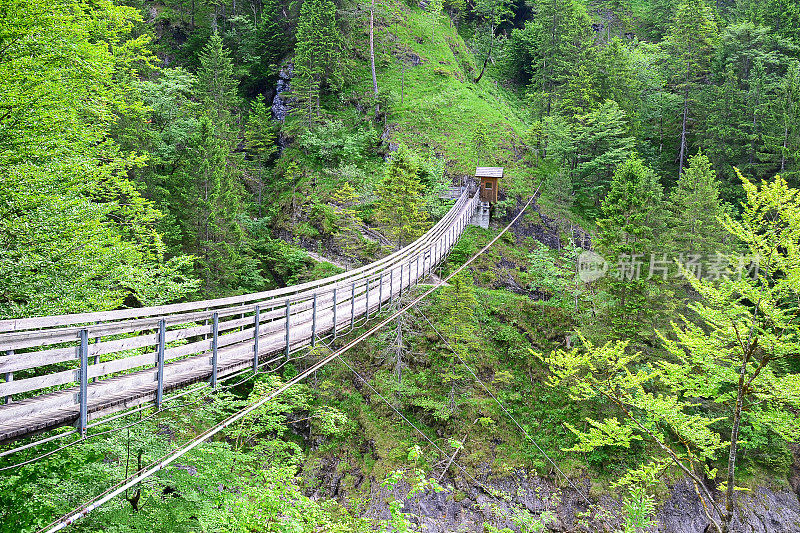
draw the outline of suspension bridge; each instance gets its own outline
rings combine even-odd
[[[152,307],[0,321],[0,371],[6,380],[0,384],[0,443],[73,424],[79,434],[117,412],[152,403],[159,409],[169,393],[199,382],[208,382],[213,389],[220,379],[287,359],[293,352],[315,346],[323,336],[337,336],[382,311],[385,305],[431,274],[451,250],[482,202],[472,187],[464,187],[449,212],[418,240],[386,257],[357,269],[316,281],[270,291],[225,298]]]

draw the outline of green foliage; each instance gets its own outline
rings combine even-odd
[[[576,134],[575,145],[577,149],[577,162],[575,182],[574,186],[584,200],[596,205],[598,201],[608,190],[612,176],[617,168],[633,154],[636,139],[630,135],[625,114],[614,100],[606,100],[598,108],[579,118],[579,123],[575,126]]]
[[[276,77],[277,66],[290,49],[290,37],[286,27],[287,18],[291,20],[293,14],[290,9],[288,17],[282,11],[286,7],[278,0],[262,0],[259,5],[260,11],[254,21],[247,17],[240,16],[243,28],[236,28],[231,32],[230,40],[241,45],[238,53],[240,63],[246,73],[242,78],[242,90],[249,94],[256,95],[272,85]]]
[[[756,275],[732,271],[717,282],[686,275],[703,300],[689,305],[695,320],[684,317],[667,333],[658,333],[667,358],[653,360],[627,349],[627,340],[595,345],[582,337],[585,349],[559,350],[543,358],[550,370],[549,385],[567,388],[575,400],[609,401],[618,411],[618,416],[603,419],[589,418],[589,430],[570,429],[580,437],[575,449],[585,451],[606,446],[629,446],[634,440],[645,439],[657,445],[665,462],[670,460],[701,486],[703,478],[717,479],[717,465],[724,465],[725,473],[717,480],[721,495],[698,489],[699,497],[720,516],[708,517],[716,531],[727,531],[733,516],[733,495],[742,435],[767,432],[788,441],[800,431],[794,412],[799,406],[800,384],[797,374],[785,373],[783,363],[797,356],[800,334],[796,306],[787,303],[797,299],[800,262],[796,245],[800,232],[800,194],[780,178],[757,186],[742,177],[747,199],[741,221],[726,215],[724,226],[760,263]],[[649,465],[641,465],[638,472],[643,473]]]
[[[224,46],[221,38],[217,33],[213,33],[208,42],[199,55],[200,68],[198,72],[197,83],[197,92],[203,102],[218,125],[228,120],[228,114],[237,103],[236,90],[239,82],[233,77],[233,65],[228,51]]]
[[[648,495],[642,487],[638,486],[630,489],[629,496],[625,497],[623,501],[623,507],[625,520],[624,529],[624,533],[638,533],[658,524],[652,517],[654,516],[656,507],[654,499],[652,495]]]
[[[309,0],[302,4],[296,32],[296,42],[294,64],[293,92],[297,97],[308,125],[310,126],[319,114],[321,93],[328,87],[335,90],[341,83],[341,72],[340,67],[342,40],[336,21],[336,8],[332,0]]]
[[[724,232],[722,225],[723,207],[719,198],[719,183],[708,159],[705,155],[700,153],[688,159],[688,163],[676,186],[670,193],[668,206],[670,211],[668,223],[671,241],[678,253],[692,252],[710,254],[723,251]]]
[[[113,309],[125,305],[159,303],[184,297],[196,288],[184,256],[167,263],[164,244],[155,227],[161,215],[128,178],[127,173],[143,163],[136,154],[121,151],[110,135],[115,114],[141,105],[127,90],[133,75],[150,61],[146,36],[132,38],[131,31],[140,19],[134,9],[103,3],[85,9],[76,2],[64,1],[45,6],[32,2],[14,2],[3,9],[3,58],[0,63],[0,205],[0,238],[2,242],[0,316],[13,317]]]
[[[609,299],[600,317],[602,325],[608,329],[603,334],[613,339],[638,339],[640,335],[648,335],[648,324],[652,325],[652,321],[657,311],[656,302],[658,279],[648,279],[642,267],[657,250],[657,245],[663,232],[663,190],[655,173],[638,158],[631,157],[615,171],[609,192],[602,204],[603,217],[598,222],[597,249],[609,263],[612,270],[609,276],[599,282],[608,293]]]
[[[540,95],[540,110],[543,115],[549,115],[559,94],[559,90],[572,79],[571,74],[579,69],[588,46],[589,19],[583,6],[573,0],[538,0],[533,4],[537,16],[526,24],[525,30],[515,30],[512,34],[512,43],[516,38],[526,44],[512,44],[512,50],[520,50],[516,53],[521,57],[515,61],[525,64],[527,55],[530,59],[530,70],[524,69],[530,72],[531,89]]]
[[[423,203],[423,191],[418,177],[419,165],[408,148],[402,146],[387,163],[384,177],[378,188],[379,201],[376,216],[379,222],[388,226],[387,231],[391,238],[397,242],[398,247],[408,244],[424,232],[424,226],[427,217],[422,209]]]

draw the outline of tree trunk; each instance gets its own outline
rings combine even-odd
[[[725,514],[721,518],[721,529],[722,533],[729,533],[734,511],[734,500],[735,470],[738,448],[738,437],[743,406],[743,401],[746,387],[745,382],[745,377],[747,370],[747,364],[749,359],[749,355],[746,351],[743,355],[742,365],[740,371],[737,398],[733,415],[733,424],[731,434],[727,478],[727,485],[725,493]]]
[[[475,77],[474,83],[479,83],[481,79],[484,74],[491,56],[493,50],[494,36],[494,29],[493,24],[490,28],[490,48],[485,59],[483,63],[482,69],[480,73],[476,79]]]
[[[687,133],[688,111],[688,105],[689,89],[687,85],[684,91],[684,100],[682,122],[682,128],[680,140],[679,165],[679,172],[678,179],[682,174],[686,152],[686,139]]]
[[[374,95],[376,99],[375,110],[375,116],[378,117],[379,113],[379,104],[377,100],[378,96],[378,89],[375,64],[374,41],[374,20],[375,0],[372,0],[370,11],[370,24],[369,35],[370,53],[371,69],[373,88]]]
[[[783,149],[781,155],[781,161],[780,170],[782,173],[785,169],[786,154],[788,134],[788,124],[785,128],[784,132]]]

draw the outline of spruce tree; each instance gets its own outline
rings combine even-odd
[[[719,184],[709,159],[703,153],[699,153],[689,159],[676,187],[671,191],[668,206],[670,214],[669,221],[672,242],[676,252],[711,254],[722,251],[724,229],[720,221],[724,213],[719,196]]]
[[[233,64],[228,51],[224,46],[222,40],[216,32],[211,35],[208,42],[201,52],[199,58],[201,66],[198,72],[198,94],[202,102],[207,106],[218,127],[229,120],[230,114],[237,101],[236,91],[239,83],[233,76]]]
[[[250,166],[257,190],[258,217],[262,216],[262,198],[265,182],[266,166],[277,151],[275,128],[273,122],[270,109],[261,98],[252,102],[245,130],[246,138],[246,148],[250,156]]]
[[[552,111],[559,89],[563,86],[581,63],[582,57],[588,45],[590,22],[584,8],[574,0],[537,0],[534,5],[536,15],[532,22],[532,35],[528,37],[534,46],[533,69],[531,84],[534,89],[543,95],[543,115],[549,115]]]
[[[766,127],[764,152],[760,155],[760,159],[770,166],[793,186],[800,186],[800,62],[794,61],[790,66],[785,76],[781,81],[776,96],[772,99]]]
[[[650,279],[650,261],[652,257],[659,258],[661,252],[658,248],[663,234],[663,189],[655,173],[637,157],[632,156],[616,169],[610,190],[602,204],[602,217],[598,222],[597,249],[610,265],[609,276],[600,283],[610,297],[600,314],[601,324],[607,328],[604,333],[609,339],[630,339],[645,340],[656,317],[659,276]]]
[[[697,93],[709,70],[711,57],[717,34],[717,26],[712,9],[707,5],[705,0],[682,0],[676,11],[665,45],[670,54],[672,65],[672,78],[675,91],[681,95],[683,101],[681,119],[680,141],[678,159],[679,164],[678,177],[682,173],[695,115]]]
[[[182,215],[179,219],[184,228],[185,244],[197,259],[197,273],[205,282],[205,290],[208,295],[219,295],[241,290],[244,278],[252,278],[253,260],[249,256],[249,244],[242,225],[245,195],[240,178],[241,172],[239,163],[233,160],[226,140],[219,137],[212,119],[204,115],[194,140],[188,163],[181,176],[182,184],[178,190],[184,207]],[[258,284],[251,279],[249,283]]]
[[[575,143],[576,151],[575,190],[580,191],[581,200],[591,206],[596,206],[608,190],[610,182],[616,168],[633,154],[635,146],[635,139],[630,133],[625,114],[613,100],[606,100],[599,108],[579,118],[575,127],[576,133]]]
[[[309,126],[319,114],[321,95],[326,86],[336,89],[341,82],[340,62],[342,55],[343,40],[336,23],[336,8],[332,0],[304,0],[301,10],[296,33],[297,44],[295,48],[293,90],[298,99]]]
[[[380,198],[376,215],[380,223],[387,225],[387,231],[391,238],[397,241],[398,248],[409,243],[423,233],[427,215],[422,209],[424,200],[422,193],[422,188],[419,178],[419,165],[408,148],[401,146],[399,150],[393,154],[392,158],[387,162],[385,176],[379,186],[378,191]]]

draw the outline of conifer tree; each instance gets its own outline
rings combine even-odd
[[[277,151],[275,130],[270,110],[261,98],[251,102],[251,107],[246,126],[246,147],[252,158],[252,172],[256,180],[256,186],[258,190],[258,216],[261,217],[262,211],[262,195],[264,186],[266,167],[269,161]]]
[[[705,0],[682,0],[676,11],[665,45],[670,52],[673,63],[673,81],[675,89],[683,99],[679,152],[678,157],[679,164],[678,177],[682,174],[688,148],[689,137],[693,120],[697,92],[709,70],[712,51],[717,35],[717,25],[711,8],[707,5]]]
[[[384,177],[378,188],[380,198],[376,215],[379,221],[387,226],[387,232],[391,238],[397,241],[397,246],[401,247],[423,234],[427,216],[422,209],[424,200],[422,193],[422,187],[418,176],[419,172],[419,165],[408,148],[401,146],[387,163]]]
[[[765,150],[760,156],[761,160],[771,164],[776,171],[793,186],[800,186],[800,63],[794,61],[790,66],[778,89],[775,97],[771,103],[771,110],[768,114],[767,132],[765,136]]]
[[[211,36],[208,42],[201,52],[199,58],[201,67],[198,71],[198,93],[200,98],[210,111],[218,128],[228,121],[233,108],[237,103],[237,97],[236,92],[238,83],[233,74],[233,64],[228,51],[225,47],[219,35],[215,32]]]
[[[650,257],[660,255],[657,246],[663,231],[663,189],[655,173],[638,158],[633,155],[615,170],[610,190],[602,204],[602,217],[598,222],[598,250],[610,264],[609,276],[602,281],[602,286],[608,293],[610,299],[601,315],[601,321],[607,328],[607,338],[618,339],[640,339],[649,332],[647,326],[656,317],[658,277],[650,279]]]
[[[531,22],[533,34],[530,38],[535,48],[535,55],[533,59],[533,67],[532,86],[544,96],[543,114],[547,115],[551,113],[557,89],[564,85],[572,74],[580,64],[588,40],[589,20],[584,8],[573,0],[536,0],[535,5],[536,16]]]
[[[579,118],[575,126],[576,134],[575,142],[576,150],[575,188],[580,191],[581,198],[592,205],[597,205],[600,199],[608,190],[614,170],[632,155],[635,147],[635,139],[630,133],[625,114],[613,100],[606,100],[599,108]]]
[[[293,89],[300,103],[307,120],[307,124],[311,125],[315,117],[319,115],[321,94],[326,87],[337,88],[341,82],[340,62],[342,51],[342,37],[336,24],[336,8],[332,0],[305,0],[302,5],[296,33],[297,44],[295,49]]]
[[[676,187],[671,190],[668,207],[670,212],[669,221],[672,242],[677,252],[693,252],[707,254],[722,252],[723,228],[720,221],[723,214],[723,208],[719,196],[719,184],[708,158],[703,153],[699,153],[689,159]]]
[[[218,136],[212,118],[205,116],[201,118],[188,165],[182,177],[184,181],[181,194],[186,210],[182,222],[191,241],[187,242],[198,261],[197,271],[205,281],[205,289],[208,294],[223,294],[239,287],[242,279],[251,275],[252,259],[248,257],[248,244],[242,225],[241,217],[244,211],[244,192],[240,179],[239,165],[232,161],[227,142]]]

